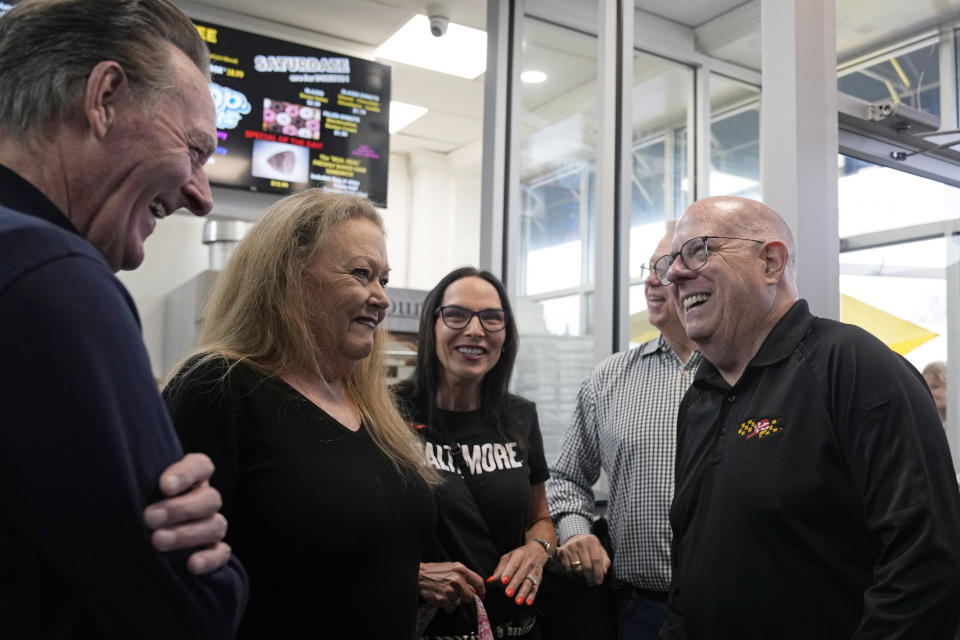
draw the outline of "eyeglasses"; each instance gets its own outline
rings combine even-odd
[[[499,332],[505,328],[507,314],[504,310],[491,308],[475,311],[456,305],[440,306],[434,314],[440,316],[444,324],[449,328],[455,330],[461,330],[467,327],[472,320],[474,316],[478,317],[482,328],[489,332]]]
[[[708,239],[724,239],[748,241],[764,245],[764,241],[735,237],[705,235],[689,239],[681,246],[680,251],[662,256],[653,263],[653,268],[660,283],[665,286],[673,284],[667,277],[668,270],[678,257],[686,269],[693,271],[701,269],[707,262],[709,255]]]

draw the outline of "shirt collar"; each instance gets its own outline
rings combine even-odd
[[[745,378],[750,368],[770,366],[787,358],[794,352],[815,318],[810,312],[806,301],[801,299],[794,303],[768,334],[757,353],[747,366],[741,379]],[[705,358],[695,378],[695,383],[702,381],[712,386],[725,389],[730,388],[714,365]]]
[[[640,353],[641,357],[646,357],[662,351],[670,354],[679,361],[680,358],[665,339],[661,332],[656,339],[649,340],[640,346]],[[691,354],[686,363],[679,362],[689,367],[696,365],[700,362],[701,354],[698,349],[694,349]]]
[[[651,355],[663,349],[670,349],[661,332],[656,339],[649,340],[642,344],[640,348],[640,354],[644,357]]]
[[[12,170],[0,164],[0,205],[4,206],[21,213],[41,219],[70,232],[81,235],[77,229],[52,201],[31,183]]]
[[[768,366],[787,358],[794,352],[815,318],[810,312],[806,301],[801,299],[794,303],[773,328],[748,366]]]

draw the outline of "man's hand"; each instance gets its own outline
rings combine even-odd
[[[566,543],[558,548],[558,556],[565,568],[583,577],[589,585],[594,586],[602,583],[611,563],[608,555],[597,537],[592,534],[576,534],[567,539]]]
[[[209,573],[225,565],[230,556],[231,549],[223,540],[227,530],[227,520],[219,511],[223,503],[219,492],[208,484],[215,468],[212,462],[205,454],[191,453],[165,470],[158,481],[161,492],[169,498],[150,505],[144,510],[144,521],[148,529],[153,530],[150,541],[158,551],[167,551],[201,547],[190,555],[187,564],[188,570],[195,574]]]

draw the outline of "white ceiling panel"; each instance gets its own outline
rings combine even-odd
[[[446,141],[439,140],[432,138],[424,138],[408,135],[403,131],[395,133],[391,136],[390,143],[390,153],[410,153],[414,151],[421,150],[433,151],[443,153],[448,153],[454,151],[458,146],[454,144]]]
[[[636,0],[635,8],[667,19],[689,27],[695,28],[750,1],[747,0]]]
[[[448,142],[458,147],[474,140],[482,135],[482,119],[472,118],[452,113],[432,110],[403,129],[402,132],[410,136]]]
[[[880,44],[888,44],[897,39],[908,36],[920,30],[960,17],[960,0],[836,0],[837,55],[841,61]]]
[[[202,4],[269,21],[307,29],[372,46],[378,46],[421,8],[422,2],[418,0],[387,0],[383,1],[361,0],[336,1],[332,0],[275,0],[269,3],[258,0],[204,0]]]
[[[482,75],[472,80],[461,78],[399,63],[387,63],[394,69],[391,76],[392,90],[392,99],[404,102],[426,106],[430,109],[459,114],[482,120],[483,114],[483,103],[484,79]]]

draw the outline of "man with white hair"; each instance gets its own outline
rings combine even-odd
[[[773,210],[757,201],[719,196],[695,202],[678,222],[671,253],[654,265],[677,305],[688,335],[700,348],[705,358],[678,412],[676,493],[671,508],[674,572],[663,638],[775,638],[779,639],[952,638],[960,616],[960,499],[944,432],[922,377],[910,364],[862,329],[813,316],[798,295],[794,274],[794,242],[788,226]]]
[[[557,553],[563,565],[594,586],[602,583],[612,563],[598,537],[591,532],[591,524],[598,514],[592,489],[603,468],[610,482],[607,518],[612,543],[618,638],[634,640],[657,638],[666,613],[667,592],[671,579],[669,507],[673,492],[677,409],[700,364],[701,355],[685,333],[667,289],[658,279],[651,267],[647,267],[644,289],[650,323],[660,330],[660,335],[625,352],[612,355],[597,366],[581,384],[574,415],[547,487],[550,511],[556,523],[561,544]],[[669,252],[673,236],[672,228],[660,241],[650,258],[650,265]]]

